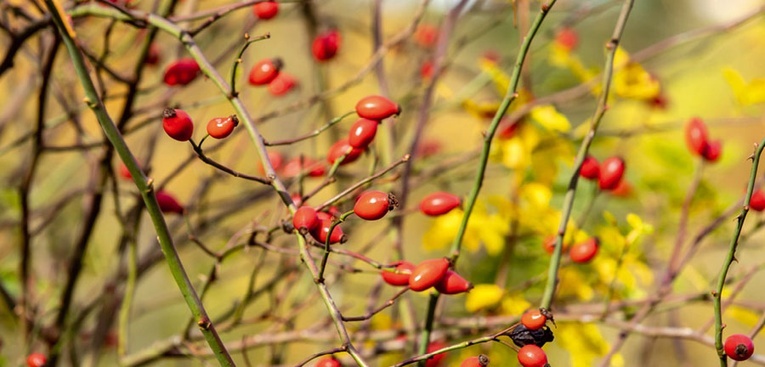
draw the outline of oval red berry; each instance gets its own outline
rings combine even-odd
[[[547,357],[544,351],[539,347],[533,344],[527,344],[520,348],[518,355],[518,360],[520,364],[524,367],[545,367],[547,364]]]
[[[750,199],[749,205],[751,210],[757,211],[761,211],[765,210],[765,192],[761,189],[757,189],[759,190],[755,190]]]
[[[529,330],[537,330],[542,328],[546,324],[547,318],[539,309],[534,310],[530,310],[524,313],[521,318],[521,323]]]
[[[401,110],[400,106],[387,98],[379,95],[372,95],[363,98],[358,101],[355,108],[358,115],[363,118],[374,120],[382,120],[389,117],[400,114]]]
[[[697,155],[702,155],[706,145],[708,144],[708,135],[707,128],[703,121],[699,117],[694,117],[688,121],[685,127],[685,139],[689,149],[693,153]]]
[[[306,206],[302,206],[297,210],[293,216],[292,222],[295,229],[304,234],[314,230],[320,225],[320,221],[318,217],[317,212],[314,208]]]
[[[734,334],[725,339],[724,350],[727,356],[736,361],[741,361],[749,359],[754,352],[754,345],[752,341],[748,336],[741,334]]]
[[[184,210],[183,206],[179,203],[175,197],[168,193],[161,190],[156,192],[156,197],[160,210],[164,213],[168,213],[183,214]]]
[[[207,125],[207,131],[209,135],[213,138],[218,139],[222,139],[227,137],[233,132],[234,128],[238,125],[239,121],[235,115],[230,115],[232,116],[214,118],[209,121]]]
[[[333,356],[325,356],[318,360],[316,367],[342,367],[342,364]]]
[[[601,190],[611,190],[617,187],[622,180],[625,169],[625,163],[623,159],[619,157],[611,157],[603,161],[600,170],[600,174],[598,183]]]
[[[714,141],[709,141],[704,147],[701,155],[702,155],[703,159],[709,162],[714,162],[718,160],[721,154],[722,150],[722,144],[721,140],[716,140]]]
[[[387,284],[394,286],[408,286],[410,277],[415,267],[415,265],[407,261],[399,261],[393,264],[397,266],[392,270],[384,270],[380,273],[383,279]]]
[[[461,198],[451,193],[443,192],[436,192],[431,194],[430,194],[421,200],[419,207],[422,213],[429,216],[439,216],[447,213],[461,205]]]
[[[337,160],[344,156],[346,156],[340,164],[343,165],[351,163],[355,161],[360,157],[364,150],[362,149],[354,148],[348,143],[348,138],[344,138],[339,140],[334,144],[330,148],[327,157],[327,159],[330,164],[334,164]]]
[[[43,367],[47,363],[47,359],[45,355],[41,353],[32,353],[27,356],[26,362],[28,367]]]
[[[489,361],[488,357],[482,354],[478,356],[474,356],[466,358],[460,365],[460,367],[484,367],[488,366],[489,362]]]
[[[320,62],[326,61],[334,58],[340,48],[341,40],[339,32],[335,28],[321,33],[316,36],[312,44],[312,53],[315,59]]]
[[[280,71],[280,72],[268,85],[267,89],[271,95],[279,97],[286,94],[295,88],[298,84],[296,78],[286,73]]]
[[[253,6],[253,13],[258,19],[265,20],[271,19],[277,15],[279,10],[279,4],[275,1],[270,0],[257,3]]]
[[[591,180],[598,180],[600,173],[600,168],[599,163],[596,158],[591,156],[587,156],[583,162],[579,173],[581,177]]]
[[[178,109],[172,109],[168,108],[163,111],[163,119],[162,117],[163,128],[167,135],[176,140],[181,141],[187,141],[192,137],[194,125],[189,115],[185,111]]]
[[[192,82],[196,77],[200,71],[200,68],[197,62],[191,58],[182,58],[172,63],[166,68],[163,79],[164,83],[169,86],[182,85],[186,85]]]
[[[380,191],[373,190],[362,193],[356,201],[353,211],[360,218],[371,221],[381,219],[386,215],[388,211],[392,210],[398,205],[394,195]]]
[[[597,254],[599,249],[599,241],[597,237],[593,237],[583,242],[572,246],[568,253],[572,261],[579,263],[587,263],[591,261]]]
[[[447,270],[446,274],[442,278],[435,286],[436,290],[440,293],[450,295],[464,293],[469,291],[473,288],[473,284],[467,280],[457,273],[451,270]]]
[[[448,259],[444,258],[438,258],[423,261],[415,267],[409,280],[409,286],[414,291],[423,291],[436,285],[445,276],[450,265]]]
[[[379,123],[379,121],[362,118],[360,118],[352,125],[349,134],[349,145],[355,148],[364,149],[374,140]]]
[[[332,216],[328,214],[324,213],[326,215],[320,215],[323,213],[317,213],[320,221],[318,226],[314,230],[310,231],[311,235],[318,241],[321,243],[326,243],[328,234],[330,229],[333,222]],[[336,225],[332,231],[329,240],[329,244],[343,243],[346,241],[346,237],[340,225]]]
[[[282,66],[281,60],[277,58],[272,59],[265,59],[258,62],[251,69],[248,80],[250,84],[255,86],[266,85],[272,82],[278,75]]]

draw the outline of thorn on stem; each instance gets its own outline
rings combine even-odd
[[[201,318],[197,323],[200,328],[201,329],[206,331],[210,329],[211,325],[211,323],[209,319],[205,316]]]

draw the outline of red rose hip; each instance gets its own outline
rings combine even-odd
[[[364,149],[374,140],[379,123],[380,121],[363,118],[359,118],[351,127],[348,142],[353,148]]]
[[[340,47],[341,39],[339,32],[335,29],[331,29],[321,33],[316,36],[312,44],[312,54],[317,61],[322,62],[329,60],[335,57]]]
[[[182,85],[186,85],[192,82],[196,77],[200,71],[200,68],[197,62],[191,58],[182,58],[170,64],[165,71],[163,79],[164,83],[169,86]]]
[[[253,9],[253,13],[258,19],[265,20],[271,19],[277,15],[279,10],[279,3],[272,0],[268,0],[254,4]]]
[[[577,263],[587,263],[591,261],[597,254],[599,249],[599,240],[597,237],[593,237],[583,242],[572,246],[568,253],[571,260]]]
[[[396,267],[392,270],[384,270],[380,273],[383,279],[387,284],[394,286],[405,286],[409,285],[409,280],[415,265],[407,261],[399,261],[395,263]]]
[[[209,135],[213,138],[218,139],[222,139],[227,137],[233,132],[234,128],[238,125],[239,121],[235,114],[230,116],[214,118],[209,121],[207,125],[207,131]]]
[[[623,159],[619,157],[611,157],[603,161],[600,170],[600,174],[598,183],[601,190],[611,190],[617,187],[622,180],[625,169],[625,163]]]
[[[163,119],[162,117],[163,128],[167,135],[176,140],[181,141],[187,141],[192,137],[194,125],[188,114],[184,110],[167,108],[163,112]]]
[[[155,193],[156,197],[160,210],[164,213],[168,213],[183,214],[184,208],[177,200],[174,196],[164,191],[160,190]]]
[[[419,207],[422,213],[429,216],[439,216],[445,214],[461,205],[461,198],[451,193],[443,192],[436,192],[431,194],[430,194],[421,200]]]
[[[473,288],[473,284],[452,270],[447,270],[446,274],[442,278],[435,286],[436,290],[440,293],[450,295],[464,293],[469,291]]]
[[[752,340],[748,336],[741,334],[734,334],[725,339],[724,346],[724,350],[727,356],[736,361],[743,361],[749,359],[752,355],[754,351],[754,346]]]
[[[361,194],[354,205],[354,213],[361,218],[370,221],[377,220],[383,218],[387,212],[394,209],[398,204],[395,198],[392,194],[374,190],[375,191],[368,191]]]
[[[539,347],[533,344],[527,344],[520,348],[518,352],[518,360],[520,364],[524,367],[543,367],[548,366],[547,361],[547,357],[544,351]]]
[[[460,365],[460,367],[484,367],[488,366],[489,362],[489,361],[488,357],[482,354],[481,355],[469,357],[464,360],[463,361]]]
[[[304,234],[319,228],[320,222],[317,212],[313,207],[303,206],[298,208],[293,217],[292,221],[294,228],[298,230],[300,233]]]
[[[539,309],[531,310],[524,313],[521,318],[521,323],[529,330],[536,330],[540,329],[545,325],[547,320],[547,316]]]
[[[591,180],[597,180],[600,174],[600,170],[599,163],[596,158],[588,155],[583,162],[579,173],[581,177]]]
[[[708,144],[708,135],[707,128],[703,121],[699,117],[694,117],[688,121],[685,127],[685,139],[689,149],[693,153],[697,155],[702,155],[706,145]]]
[[[330,148],[327,157],[327,159],[330,164],[334,164],[337,160],[344,156],[346,157],[343,160],[339,165],[343,165],[351,163],[355,161],[360,157],[364,150],[363,149],[353,148],[349,143],[348,138],[344,138],[339,140],[334,144]]]
[[[32,353],[27,356],[26,362],[28,367],[43,367],[47,363],[47,359],[45,355],[41,353]]]
[[[288,93],[296,87],[298,83],[296,79],[292,76],[284,72],[279,71],[281,72],[268,84],[267,89],[271,95],[278,97],[282,96]]]
[[[437,258],[423,261],[415,267],[409,280],[409,286],[414,291],[420,292],[436,285],[446,274],[449,269],[450,263],[448,259],[444,258]]]
[[[277,58],[265,59],[258,62],[251,69],[248,80],[250,84],[256,86],[267,85],[273,81],[279,74],[282,64],[281,59]]]
[[[363,98],[358,101],[355,108],[358,115],[363,118],[374,120],[382,120],[395,115],[396,116],[400,114],[401,110],[400,106],[389,99],[385,97],[377,95],[372,95]]]
[[[754,191],[750,199],[749,205],[751,210],[757,211],[761,211],[765,210],[765,190],[759,189]]]
[[[342,364],[333,356],[325,356],[318,360],[318,361],[315,367],[342,367]]]

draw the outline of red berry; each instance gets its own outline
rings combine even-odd
[[[27,356],[26,362],[28,367],[43,367],[47,363],[47,359],[45,355],[41,353],[32,353]]]
[[[445,214],[461,205],[461,200],[458,196],[445,192],[435,192],[422,199],[419,206],[422,213],[429,216],[439,216]]]
[[[541,310],[538,309],[534,310],[530,310],[524,313],[521,318],[521,323],[529,330],[537,330],[542,328],[546,324],[547,318],[545,314]]]
[[[277,15],[279,10],[279,5],[276,1],[270,0],[265,1],[254,4],[253,9],[253,13],[258,19],[265,20],[271,19]]]
[[[302,157],[302,163],[300,157],[295,157],[287,162],[281,173],[287,177],[295,177],[301,174],[305,170],[306,170],[305,174],[310,177],[320,177],[324,175],[326,171],[326,166],[322,163],[306,157]]]
[[[330,148],[327,157],[327,159],[330,164],[334,164],[336,160],[340,159],[341,157],[346,156],[340,164],[343,165],[351,163],[357,160],[361,155],[365,151],[362,149],[354,148],[348,143],[349,138],[344,138],[339,140],[334,144]]]
[[[571,260],[577,263],[587,263],[593,259],[597,255],[599,248],[599,240],[597,237],[593,237],[583,242],[575,245],[569,250],[569,255]]]
[[[446,357],[446,353],[440,353],[433,356],[427,360],[425,366],[428,367],[440,367],[443,361]],[[444,342],[440,341],[432,341],[428,346],[426,352],[431,353],[438,350],[442,349],[447,346]]]
[[[296,79],[292,76],[284,72],[280,72],[268,85],[267,88],[270,94],[274,96],[282,96],[286,94],[292,90],[298,84]]]
[[[379,121],[362,118],[360,118],[352,125],[349,134],[349,145],[355,148],[364,149],[374,140],[379,123]]]
[[[600,169],[599,186],[601,190],[611,190],[617,187],[623,176],[625,168],[625,163],[623,159],[619,157],[611,157],[603,161]]]
[[[520,364],[524,367],[543,367],[547,366],[547,357],[544,351],[539,347],[533,344],[527,344],[520,348],[518,355],[518,360]]]
[[[594,180],[598,179],[600,174],[600,170],[599,163],[596,158],[588,155],[583,162],[579,173],[581,177],[586,178],[584,179]]]
[[[396,116],[400,114],[401,110],[400,106],[389,99],[385,97],[377,95],[372,95],[363,98],[358,101],[355,108],[358,115],[363,118],[374,120],[382,120],[395,115]]]
[[[383,218],[387,212],[393,210],[398,204],[395,198],[392,194],[374,190],[375,191],[368,191],[361,194],[354,205],[354,213],[360,218],[371,221]]]
[[[578,34],[572,28],[564,27],[559,30],[555,36],[555,43],[563,49],[567,51],[573,50],[578,44]]]
[[[628,181],[623,179],[618,183],[616,187],[612,189],[609,193],[613,196],[620,197],[627,197],[631,195],[632,193],[632,187]]]
[[[283,64],[280,58],[274,58],[272,59],[265,59],[258,62],[251,69],[248,80],[251,85],[257,86],[266,85],[273,81],[278,75]]]
[[[521,124],[522,120],[511,121],[511,120],[504,118],[500,123],[497,134],[499,139],[506,140],[511,138],[515,136],[517,131]]]
[[[449,295],[463,293],[470,291],[473,287],[473,284],[461,276],[457,273],[451,270],[447,270],[446,274],[442,278],[435,286],[436,290],[441,293]]]
[[[342,367],[342,364],[333,356],[325,356],[318,360],[318,361],[315,367]]]
[[[227,137],[232,133],[234,128],[238,125],[239,121],[236,115],[232,115],[228,117],[222,117],[214,118],[209,121],[207,125],[207,131],[209,135],[213,138],[218,139],[222,139]]]
[[[699,117],[694,117],[688,121],[685,127],[685,139],[690,151],[695,154],[702,155],[706,145],[708,144],[708,132],[705,123]]]
[[[430,79],[433,75],[434,69],[434,65],[432,61],[428,60],[427,60],[422,63],[422,64],[420,68],[420,77],[423,79]]]
[[[405,286],[409,285],[409,280],[415,265],[407,261],[399,261],[394,263],[395,267],[393,270],[383,270],[381,273],[383,280],[390,285],[395,286]]]
[[[481,355],[469,357],[463,361],[460,365],[460,367],[484,367],[488,366],[489,362],[489,361],[488,357],[482,354]]]
[[[721,140],[717,140],[713,141],[709,141],[705,146],[703,150],[701,155],[706,161],[713,162],[717,161],[720,157],[722,148],[721,144]]]
[[[333,58],[339,50],[341,39],[339,32],[335,29],[331,29],[321,33],[316,36],[312,44],[312,54],[317,61],[322,62]]]
[[[752,340],[748,336],[741,334],[733,334],[726,338],[724,345],[724,350],[727,356],[736,361],[741,361],[749,359],[752,355],[754,351],[754,346]]]
[[[164,213],[168,213],[183,214],[184,210],[183,206],[179,203],[175,197],[168,193],[161,190],[156,192],[156,197],[160,210]]]
[[[318,212],[317,215],[320,221],[319,225],[310,232],[313,237],[318,241],[325,244],[334,218],[328,213]],[[344,243],[347,239],[340,225],[334,226],[334,228],[330,237],[329,244]]]
[[[293,216],[292,222],[295,229],[297,229],[300,233],[304,234],[316,229],[320,225],[320,221],[316,211],[314,208],[306,206],[301,206],[297,210]]]
[[[187,141],[192,137],[194,125],[189,115],[184,110],[167,108],[163,112],[163,119],[162,117],[163,128],[167,135],[176,140],[181,141]]]
[[[761,189],[757,189],[751,196],[749,205],[751,210],[757,211],[761,211],[765,210],[765,192]]]
[[[165,84],[169,86],[182,85],[186,85],[192,82],[196,77],[200,71],[200,68],[197,62],[191,58],[182,58],[170,64],[165,71],[163,80]]]
[[[428,24],[420,24],[415,32],[414,37],[415,42],[424,48],[432,48],[437,43],[439,33],[438,28],[432,25]]]
[[[409,280],[409,285],[412,290],[418,292],[423,291],[437,284],[446,274],[449,269],[450,263],[448,259],[444,258],[438,258],[423,261],[415,267]]]

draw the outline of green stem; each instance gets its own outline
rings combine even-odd
[[[726,277],[732,262],[736,260],[735,254],[737,249],[741,232],[749,209],[749,205],[754,189],[760,157],[765,144],[765,139],[763,139],[756,148],[755,152],[749,157],[753,160],[747,189],[747,193],[741,213],[737,216],[737,225],[730,243],[729,249],[718,278],[716,290],[713,293],[715,324],[715,344],[721,367],[727,367],[727,358],[723,348],[723,344],[722,333],[724,326],[722,322],[722,306],[721,299]]]
[[[318,275],[318,282],[323,283],[324,281],[324,274],[328,260],[329,255],[331,251],[330,250],[331,241],[332,233],[337,226],[341,223],[345,221],[348,217],[354,214],[353,210],[347,212],[342,214],[339,218],[331,223],[329,230],[326,236],[325,243],[324,253],[323,253]]]
[[[472,188],[465,206],[465,211],[456,236],[451,248],[451,262],[455,263],[459,257],[462,243],[468,224],[469,219],[471,215],[475,205],[483,183],[491,149],[492,140],[498,127],[500,122],[507,111],[510,105],[518,96],[517,91],[524,62],[530,48],[532,41],[540,28],[543,21],[557,0],[552,0],[547,4],[542,5],[539,13],[535,19],[521,45],[511,76],[510,84],[506,93],[488,129],[485,134],[483,146],[479,160],[479,165]]]
[[[430,294],[427,313],[426,320],[423,332],[422,332],[418,350],[418,355],[423,355],[427,353],[427,349],[430,343],[430,338],[432,331],[434,321],[435,317],[435,312],[440,293],[434,291]],[[418,361],[418,367],[424,367],[427,361],[428,360],[424,359]]]
[[[156,231],[161,248],[171,272],[187,304],[193,315],[198,321],[202,333],[222,366],[234,366],[234,362],[219,337],[193,287],[183,267],[154,194],[153,183],[145,176],[114,123],[108,114],[89,75],[82,55],[76,45],[74,32],[64,21],[64,12],[51,0],[45,0],[45,4],[52,15],[53,19],[72,60],[76,72],[86,95],[86,102],[94,113],[105,134],[130,172],[137,187],[141,193]]]
[[[558,229],[554,251],[549,265],[547,281],[540,307],[549,309],[555,292],[562,251],[562,243],[566,232],[566,228],[572,212],[581,166],[588,153],[590,147],[602,119],[606,111],[613,72],[615,54],[633,5],[635,0],[626,0],[622,8],[610,41],[606,44],[607,54],[603,79],[603,88],[592,121],[590,129],[582,142],[575,161],[575,169],[570,180],[563,204],[561,219]]]

